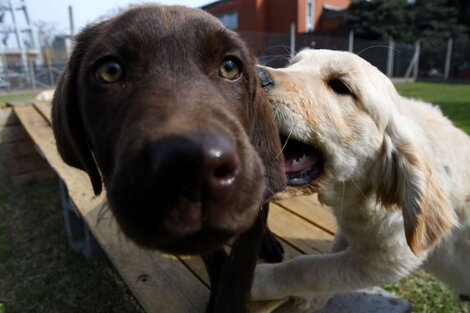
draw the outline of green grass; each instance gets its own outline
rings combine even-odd
[[[9,184],[4,168],[0,166],[0,313],[75,313],[89,312],[98,313],[119,312],[140,313],[144,312],[108,260],[88,260],[69,248],[59,201],[58,182],[54,180],[33,183],[20,188],[14,188]]]
[[[394,293],[407,300],[413,307],[413,312],[426,313],[465,313],[465,309],[457,299],[453,291],[429,274],[421,270],[403,279],[396,283],[384,286],[386,290]]]
[[[419,99],[439,105],[443,113],[453,121],[455,125],[470,134],[470,84],[453,84],[431,83],[418,82],[416,83],[399,83],[395,84],[396,87],[401,94],[405,96]]]
[[[0,104],[4,104],[6,102],[11,102],[26,101],[34,99],[34,97],[40,92],[38,91],[28,91],[26,92],[20,93],[4,94],[0,95]]]

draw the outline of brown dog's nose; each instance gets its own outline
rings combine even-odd
[[[204,155],[205,170],[206,170],[205,176],[207,187],[216,192],[224,188],[228,187],[234,183],[239,172],[240,162],[234,147],[224,136],[218,135],[213,135],[211,136],[204,136],[202,140]]]
[[[221,135],[215,134],[203,134],[199,135],[177,136],[167,137],[152,145],[150,149],[151,161],[151,167],[154,174],[154,181],[158,188],[163,187],[164,190],[173,190],[168,194],[169,198],[182,196],[191,200],[200,200],[204,194],[212,195],[232,186],[236,180],[240,169],[240,162],[235,149],[228,139]]]

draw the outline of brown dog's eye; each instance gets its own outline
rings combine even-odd
[[[113,83],[119,80],[123,77],[123,72],[124,74],[122,67],[120,63],[115,61],[108,61],[103,63],[97,68],[96,72],[96,76],[101,82],[106,83]]]
[[[337,78],[331,78],[333,79],[329,79],[327,83],[328,83],[329,87],[336,93],[342,95],[351,95],[351,91],[349,89],[344,83],[344,82]]]
[[[238,60],[232,57],[228,57],[223,60],[222,61],[219,67],[219,76],[226,79],[231,80],[235,80],[239,78],[241,74],[241,67]]]

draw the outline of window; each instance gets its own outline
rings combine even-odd
[[[314,9],[314,4],[313,0],[307,0],[306,9],[306,31],[309,32],[314,31],[314,13],[315,7]]]
[[[222,22],[224,25],[231,29],[236,29],[238,26],[238,12],[236,11],[231,11],[233,12],[228,12],[218,16],[218,17]]]

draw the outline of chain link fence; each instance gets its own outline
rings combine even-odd
[[[267,33],[241,32],[241,36],[246,40],[251,48],[258,55],[260,63],[274,67],[282,67],[286,65],[291,55],[291,50],[294,46],[296,51],[306,48],[339,50],[353,52],[368,61],[391,78],[402,79],[435,79],[470,82],[470,42],[464,39],[443,41],[438,40],[413,42],[396,42],[392,40],[384,41],[374,41],[356,38],[353,33],[338,36],[328,35],[320,35],[311,33],[291,35],[287,34]]]
[[[67,62],[65,51],[58,51],[54,54],[47,50],[43,50],[41,54],[24,53],[24,55],[19,51],[0,51],[0,91],[6,92],[10,91],[44,89],[52,88],[56,85],[57,81]],[[54,57],[54,55],[60,55],[60,57]]]
[[[306,48],[350,51],[360,56],[368,61],[390,77],[400,79],[425,79],[446,80],[470,82],[470,42],[465,40],[433,41],[424,41],[412,43],[395,42],[391,40],[387,41],[372,41],[354,37],[353,33],[338,36],[328,35],[320,35],[311,33],[291,35],[287,33],[272,33],[240,32],[241,36],[245,39],[251,49],[258,57],[261,64],[276,67],[282,67],[287,64],[292,54],[292,47],[297,51]],[[26,89],[44,89],[54,87],[60,74],[65,67],[67,55],[66,51],[45,50],[39,55],[28,56],[26,62],[16,55],[0,50],[0,91],[10,91]]]

